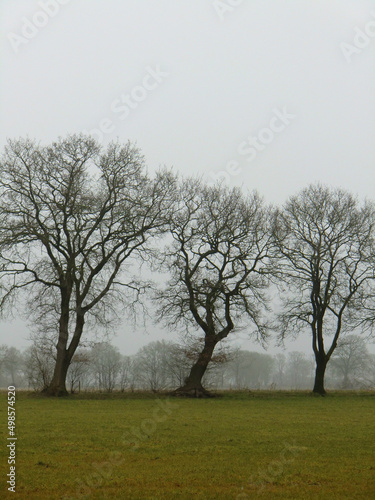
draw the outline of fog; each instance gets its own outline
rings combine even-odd
[[[144,153],[150,172],[165,164],[184,175],[202,175],[209,183],[220,177],[231,185],[240,185],[245,190],[257,189],[269,203],[280,204],[308,184],[318,181],[347,189],[362,198],[373,197],[375,148],[375,71],[375,5],[373,1],[325,0],[273,1],[157,0],[117,1],[87,0],[65,1],[3,0],[0,5],[2,37],[0,142],[3,149],[7,138],[30,136],[45,144],[69,133],[90,132],[104,144],[114,139],[135,141]],[[152,340],[176,338],[175,334],[151,323],[135,328],[127,319],[111,341],[125,353],[132,354]],[[16,320],[0,322],[1,342],[23,349],[28,343],[29,331],[19,312],[15,311]],[[262,350],[241,331],[232,341],[243,349]],[[285,345],[308,352],[312,347],[307,333]],[[270,341],[270,352],[278,350]]]

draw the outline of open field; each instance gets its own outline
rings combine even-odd
[[[202,400],[183,400],[154,395],[78,395],[67,398],[51,399],[19,392],[16,403],[16,427],[17,443],[16,494],[6,495],[6,475],[9,471],[7,460],[6,393],[0,393],[1,432],[1,497],[36,499],[204,499],[286,498],[291,499],[375,499],[375,393],[335,393],[323,398],[304,393],[268,393],[262,392],[230,393],[221,398]]]

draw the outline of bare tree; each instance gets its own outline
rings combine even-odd
[[[112,392],[116,385],[121,368],[121,355],[118,348],[107,342],[102,342],[97,344],[91,349],[90,356],[90,360],[91,370],[94,375],[97,387],[101,390]]]
[[[120,389],[123,393],[127,388],[134,390],[135,383],[134,376],[134,358],[131,356],[125,356],[123,355],[120,362],[119,383]]]
[[[244,351],[246,350],[239,350],[233,360],[230,361],[228,365],[228,373],[231,386],[233,386],[237,389],[250,389],[248,388],[258,389],[267,387],[271,381],[272,371],[274,363],[274,359],[270,355],[263,353]]]
[[[4,386],[12,385],[15,386],[19,386],[23,381],[23,357],[20,351],[14,347],[10,347],[6,345],[0,345],[0,385],[2,381]]]
[[[361,388],[374,390],[375,386],[375,355],[373,354],[369,354],[369,361],[368,359],[366,374],[363,374],[363,376],[361,382]]]
[[[166,211],[169,202],[170,184],[174,181],[169,174],[157,174],[155,180],[150,180],[145,171],[143,158],[137,148],[129,143],[122,145],[113,142],[105,149],[90,137],[73,135],[44,147],[29,140],[9,141],[0,163],[0,253],[2,257],[0,280],[4,288],[0,306],[10,301],[16,292],[27,288],[30,310],[38,321],[44,320],[56,339],[56,360],[53,377],[45,391],[49,395],[66,395],[66,375],[74,354],[80,343],[85,324],[89,317],[104,324],[115,314],[117,301],[124,297],[124,291],[133,291],[136,298],[141,290],[140,284],[130,278],[125,279],[123,271],[127,262],[144,250],[148,239],[159,232],[166,222]]]
[[[69,366],[67,377],[68,382],[72,395],[77,389],[79,390],[83,387],[84,383],[87,379],[86,375],[89,368],[90,360],[90,356],[89,351],[78,348],[73,357]]]
[[[153,391],[163,390],[170,386],[170,379],[168,367],[168,357],[170,344],[163,340],[152,342],[141,348],[137,353],[134,360],[134,369],[135,375],[138,385],[145,389],[149,389]]]
[[[285,388],[286,368],[286,357],[284,353],[277,353],[274,357],[274,372],[273,376],[272,387],[276,389],[280,389]]]
[[[277,217],[275,228],[276,238],[282,258],[278,261],[283,286],[282,336],[298,333],[305,326],[309,326],[312,336],[312,343],[316,364],[315,380],[313,392],[325,395],[324,378],[327,365],[336,347],[341,331],[352,324],[356,315],[362,313],[358,308],[369,281],[373,279],[374,273],[371,261],[374,224],[373,208],[369,203],[362,206],[347,192],[318,185],[311,185],[296,196],[291,197]]]
[[[176,388],[182,385],[184,381],[188,375],[192,364],[191,357],[192,353],[190,347],[184,344],[170,343],[168,347],[168,353],[166,359],[166,368],[170,381],[170,387]]]
[[[45,343],[34,340],[33,344],[25,352],[24,356],[25,374],[29,387],[31,387],[35,390],[43,390],[48,387],[52,380],[55,362],[55,351],[52,345],[48,342]]]
[[[308,388],[313,378],[314,364],[313,360],[306,357],[305,353],[297,351],[293,351],[288,353],[286,369],[286,377],[289,383],[289,388],[296,390],[304,389]]]
[[[270,209],[266,208],[257,193],[245,197],[239,189],[222,186],[207,187],[197,180],[189,179],[183,182],[178,193],[178,201],[171,224],[170,233],[172,241],[165,249],[162,256],[162,269],[169,272],[171,276],[166,286],[155,295],[159,318],[173,328],[179,323],[189,328],[199,328],[204,334],[203,347],[192,367],[184,385],[177,390],[176,394],[200,397],[208,394],[202,385],[202,380],[217,344],[227,337],[232,330],[245,326],[249,322],[254,325],[258,339],[266,338],[266,326],[262,319],[261,312],[266,302],[265,291],[268,284],[267,273],[268,256],[271,246]]]
[[[338,341],[337,347],[331,359],[331,371],[336,374],[341,378],[340,385],[341,389],[352,389],[361,386],[362,382],[366,377],[370,370],[371,358],[367,348],[365,339],[357,335],[346,335]]]

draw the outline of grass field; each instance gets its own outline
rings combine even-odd
[[[321,499],[375,499],[375,393],[332,394],[323,398],[304,393],[273,393],[249,392],[244,393],[230,393],[220,398],[204,400],[184,400],[152,395],[80,395],[58,399],[49,399],[31,394],[19,393],[16,402],[16,434],[18,438],[16,448],[16,493],[7,493],[6,475],[9,471],[7,455],[6,393],[0,393],[1,434],[1,498],[50,499],[231,499],[236,500],[252,498]]]

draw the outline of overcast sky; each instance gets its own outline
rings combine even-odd
[[[0,141],[2,148],[8,138],[29,136],[45,143],[72,132],[92,132],[103,144],[115,139],[136,141],[145,155],[150,171],[165,164],[184,174],[203,174],[210,183],[219,175],[232,185],[240,185],[249,190],[257,189],[269,202],[280,203],[310,183],[318,181],[348,189],[362,197],[374,198],[375,173],[375,2],[362,0],[41,0],[1,0],[1,108]],[[1,342],[24,348],[27,333],[21,322],[0,323]],[[141,332],[136,340],[120,332],[114,343],[129,353],[155,338],[174,336],[150,328],[148,337]],[[294,346],[311,346],[308,337]]]

